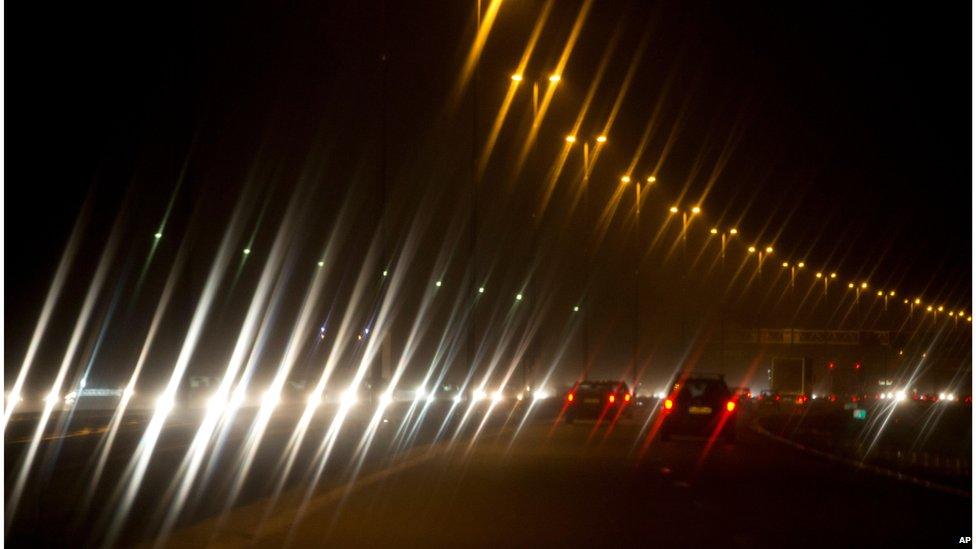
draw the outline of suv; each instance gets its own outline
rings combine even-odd
[[[660,429],[661,439],[667,441],[673,434],[687,434],[711,437],[714,433],[721,436],[726,442],[734,442],[736,434],[737,400],[732,394],[721,375],[707,376],[699,374],[674,384],[672,392],[664,401],[662,407],[663,420]]]
[[[633,396],[627,384],[622,381],[581,381],[566,394],[566,403],[565,420],[568,425],[577,419],[598,419],[605,418],[614,419],[621,415],[628,417],[632,416],[631,404]]]

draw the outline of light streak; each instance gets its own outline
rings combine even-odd
[[[12,388],[9,392],[5,405],[3,424],[4,433],[9,420],[21,398],[21,391],[34,360],[39,346],[43,339],[54,308],[64,287],[66,278],[71,265],[77,253],[80,240],[90,207],[90,202],[86,201],[76,221],[65,249],[62,253],[54,278],[47,292],[41,312],[32,334],[28,348]]]
[[[49,398],[45,399],[44,407],[30,445],[18,471],[6,507],[6,522],[8,529],[17,510],[29,473],[48,422],[55,407],[59,402],[58,398],[65,378],[74,360],[75,354],[107,275],[121,235],[121,214],[116,220],[102,254],[78,316],[66,351],[54,381],[49,391]]]
[[[236,243],[242,228],[244,213],[248,208],[244,205],[249,203],[249,188],[245,188],[243,198],[236,206],[229,226],[224,234],[193,315],[168,383],[162,394],[164,399],[175,398],[178,387],[199,341],[200,334],[208,317],[219,285],[225,273],[231,257],[236,257]],[[114,493],[121,498],[112,515],[104,542],[108,546],[115,542],[127,517],[133,501],[140,487],[168,413],[158,409],[153,412],[149,424]]]

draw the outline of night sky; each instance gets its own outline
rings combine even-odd
[[[384,233],[374,272],[409,241],[418,248],[403,293],[398,333],[406,333],[431,281],[441,279],[455,292],[466,283],[473,127],[483,145],[544,1],[504,1],[474,80],[455,103],[452,98],[475,29],[474,2],[120,3],[11,6],[8,11],[5,284],[5,376],[15,376],[71,229],[88,203],[82,245],[38,361],[37,372],[54,372],[112,226],[121,215],[120,247],[92,319],[110,321],[100,346],[98,321],[86,331],[77,369],[97,346],[95,377],[115,385],[130,371],[167,276],[183,245],[187,259],[148,369],[167,374],[236,203],[250,196],[240,243],[255,250],[246,260],[233,257],[192,369],[205,373],[226,359],[279,224],[295,192],[304,209],[289,257],[266,360],[280,354],[314,266],[331,235],[340,243],[315,321],[333,330],[360,275],[371,240]],[[602,132],[632,62],[636,67],[592,176],[594,204],[606,203],[657,110],[644,152],[635,162],[635,176],[654,172],[659,182],[644,203],[648,239],[671,203],[700,203],[710,222],[776,245],[777,258],[789,258],[971,310],[970,19],[969,6],[770,2],[593,2],[523,171],[513,170],[531,118],[530,82],[554,68],[583,2],[557,0],[541,35],[478,191],[478,278],[507,293],[528,288],[526,269],[534,261],[531,211],[593,82],[598,84],[580,132],[581,139]],[[564,190],[579,173],[579,151],[569,156],[537,244],[547,249],[545,279],[566,282],[548,295],[547,310],[564,310],[577,301],[572,254],[583,226],[567,217],[571,195]],[[610,236],[601,249],[603,296],[629,291],[631,280],[615,267],[633,243]],[[538,328],[552,345],[565,328],[556,314],[546,314]],[[298,368],[315,370],[322,353],[311,337]],[[432,312],[430,326],[450,324],[450,300]],[[594,322],[615,326],[621,307],[606,306]],[[145,261],[172,198],[172,209],[150,265]],[[625,234],[626,222],[619,213],[609,233]],[[428,353],[439,344],[435,332],[424,341]],[[654,299],[647,299],[644,313],[653,317]]]

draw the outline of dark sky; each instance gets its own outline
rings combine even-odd
[[[53,371],[116,215],[123,214],[122,244],[95,316],[112,320],[98,358],[107,380],[128,370],[180,245],[187,246],[187,262],[153,367],[166,371],[207,274],[220,238],[248,179],[258,191],[243,231],[255,249],[252,265],[226,280],[199,360],[224,360],[291,194],[305,180],[311,187],[294,262],[312,265],[330,234],[338,235],[343,247],[316,321],[343,310],[377,224],[386,172],[389,249],[418,242],[417,274],[404,290],[404,311],[413,311],[430,279],[453,276],[455,289],[464,281],[465,218],[458,214],[468,206],[473,118],[470,87],[456,106],[450,98],[474,30],[474,2],[387,2],[310,2],[114,4],[10,7],[7,20],[6,355],[8,379],[18,369],[59,258],[86,197],[92,208],[81,250],[46,344],[42,371]],[[648,198],[646,236],[672,201],[700,202],[712,224],[734,225],[757,242],[774,242],[779,256],[969,308],[971,271],[970,8],[890,4],[595,1],[525,168],[516,178],[512,171],[531,111],[526,87],[517,96],[480,190],[479,279],[494,277],[493,287],[524,289],[525,268],[532,260],[529,213],[605,55],[608,61],[582,129],[591,136],[603,127],[642,39],[647,41],[594,174],[594,202],[607,200],[659,104],[661,110],[636,169],[644,174],[660,162],[659,188]],[[543,1],[505,1],[478,70],[477,93],[479,139],[488,132]],[[557,1],[526,74],[544,75],[555,65],[582,2]],[[569,195],[561,194],[544,220],[552,265],[571,265],[576,224],[560,232]],[[279,306],[279,348],[298,309],[307,280],[295,275]],[[139,292],[135,282],[184,168],[164,237]],[[609,269],[601,279],[611,295],[631,283]],[[578,173],[578,156],[571,155],[560,186]],[[551,293],[555,301],[575,302],[571,285]],[[547,316],[540,329],[558,339],[559,322]],[[439,306],[431,324],[448,323],[450,306]],[[626,253],[626,242],[609,239],[606,254]],[[99,332],[94,322],[84,342],[90,353]],[[617,321],[611,306],[599,318],[609,327]],[[387,51],[385,94],[381,55]]]

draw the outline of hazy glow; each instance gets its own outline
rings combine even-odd
[[[340,395],[340,404],[344,407],[349,407],[354,405],[358,403],[359,399],[355,388],[349,388]]]
[[[281,396],[279,391],[273,389],[269,389],[262,395],[261,404],[263,407],[272,408],[276,407],[281,401]]]
[[[164,416],[169,414],[175,408],[176,402],[174,397],[170,394],[164,394],[158,397],[155,403],[155,409],[157,413]]]

